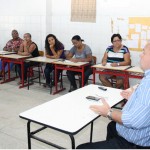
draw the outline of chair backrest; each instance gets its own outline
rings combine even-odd
[[[39,54],[40,56],[44,56],[44,51],[40,50],[39,49]]]
[[[97,57],[96,56],[92,56],[92,58],[94,62],[95,65],[97,61]]]

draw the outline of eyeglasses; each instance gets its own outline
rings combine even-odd
[[[114,41],[112,42],[114,43],[122,41],[120,40],[116,40]]]

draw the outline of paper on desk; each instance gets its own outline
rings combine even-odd
[[[106,66],[107,67],[111,67],[111,63],[107,63]]]
[[[73,63],[71,61],[67,60],[63,61],[66,63]]]

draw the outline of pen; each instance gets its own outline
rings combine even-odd
[[[130,66],[125,69],[126,70],[127,70],[135,66]]]

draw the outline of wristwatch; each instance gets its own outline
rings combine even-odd
[[[117,65],[118,66],[121,64],[118,62]]]
[[[107,114],[107,118],[110,120],[114,120],[112,118],[112,114],[113,110],[111,109],[110,109]]]

